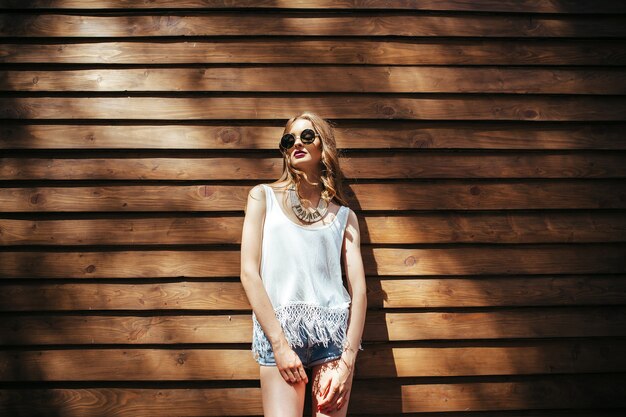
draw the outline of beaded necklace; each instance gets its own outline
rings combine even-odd
[[[321,196],[317,207],[311,211],[303,207],[299,199],[294,184],[288,188],[288,190],[292,209],[295,215],[301,220],[309,223],[313,223],[318,221],[326,214],[329,205]]]

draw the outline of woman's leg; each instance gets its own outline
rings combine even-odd
[[[303,413],[306,386],[304,382],[290,384],[282,377],[276,366],[262,366],[260,368],[260,377],[264,415],[266,417],[301,417]]]
[[[322,416],[345,417],[347,413],[348,406],[351,393],[351,388],[344,399],[343,404],[339,410],[334,409],[331,413],[327,414],[322,412],[317,412],[317,406],[322,397],[323,392],[321,392],[322,387],[325,387],[328,381],[336,372],[338,364],[341,359],[338,359],[313,366],[312,377],[312,406],[313,410],[312,415],[318,417]],[[351,382],[354,374],[353,371],[350,378]]]

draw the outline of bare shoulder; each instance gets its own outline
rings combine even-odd
[[[348,214],[346,222],[344,237],[344,244],[347,249],[352,252],[356,247],[357,251],[360,246],[360,230],[357,215],[353,210],[346,206],[348,210]]]
[[[259,211],[263,212],[265,209],[265,191],[262,184],[256,184],[253,188],[249,190],[248,195],[245,211],[246,213],[251,209],[255,211]]]
[[[347,208],[348,212],[346,227],[354,229],[357,233],[359,232],[359,228],[358,219],[356,214],[350,207],[346,206],[345,207]]]
[[[265,190],[264,189],[263,184],[257,184],[248,192],[249,196],[255,199],[263,199],[265,194]]]
[[[355,212],[348,206],[345,206],[348,211],[348,218],[349,222],[351,220],[355,221],[357,220],[357,216]]]

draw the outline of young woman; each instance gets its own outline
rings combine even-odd
[[[306,111],[288,120],[279,144],[283,159],[283,172],[281,178],[272,184],[258,184],[248,194],[241,243],[241,281],[253,310],[253,333],[252,352],[260,367],[260,378],[264,413],[265,417],[302,415],[306,386],[309,380],[306,370],[311,369],[313,415],[345,416],[350,396],[355,363],[361,341],[367,307],[365,278],[360,249],[359,227],[355,213],[348,207],[341,191],[341,175],[332,124],[315,114]],[[342,260],[349,292],[342,282],[341,264]]]

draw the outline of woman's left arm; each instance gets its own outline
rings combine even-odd
[[[350,210],[343,241],[343,255],[344,265],[348,286],[348,290],[351,296],[351,302],[347,334],[347,344],[342,355],[342,360],[353,370],[358,350],[361,342],[364,326],[367,307],[366,281],[360,247],[360,231],[358,221],[355,213]]]
[[[340,409],[345,403],[345,398],[351,389],[353,373],[357,355],[361,342],[367,307],[366,282],[360,247],[360,231],[356,214],[350,209],[343,242],[342,254],[349,292],[351,296],[351,303],[348,324],[346,345],[343,351],[335,376],[328,379],[327,385],[322,390],[322,397],[318,403],[318,408],[328,412],[334,409]]]

